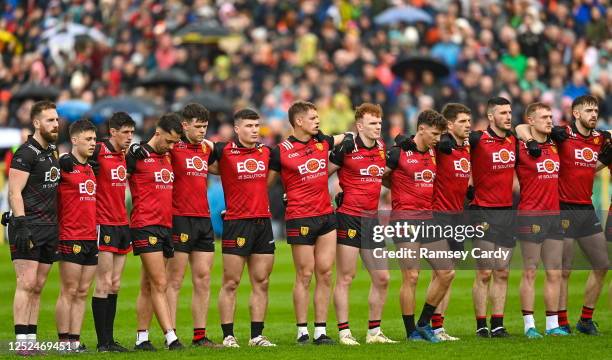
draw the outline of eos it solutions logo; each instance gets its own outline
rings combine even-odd
[[[492,159],[493,163],[499,163],[506,164],[512,161],[515,161],[515,153],[506,149],[502,149],[497,152],[492,153]]]
[[[265,171],[265,163],[262,161],[258,161],[254,159],[249,158],[244,161],[240,162],[237,162],[237,172],[240,173],[254,173],[258,171]]]
[[[377,177],[381,177],[382,176],[384,172],[384,168],[376,165],[371,165],[366,168],[362,168],[358,171],[360,171],[360,175],[365,176]]]
[[[464,173],[468,173],[470,170],[470,163],[466,158],[462,158],[458,160],[454,160],[454,168],[456,171],[460,171]]]
[[[598,153],[594,152],[591,148],[584,148],[580,149],[575,149],[575,159],[580,160],[588,162],[596,162],[598,159]]]
[[[111,179],[114,180],[124,181],[126,179],[127,173],[126,169],[123,165],[119,165],[119,166],[113,169],[111,169]]]
[[[94,195],[96,191],[96,185],[94,181],[92,180],[86,180],[85,182],[81,183],[79,183],[79,193],[82,194],[90,195]]]
[[[49,171],[45,172],[45,182],[55,182],[59,180],[60,174],[60,169],[56,167],[51,167]]]
[[[155,182],[157,182],[167,184],[173,182],[174,178],[174,176],[173,172],[172,172],[167,169],[162,169],[161,171],[155,172],[154,171]]]
[[[197,171],[200,171],[207,170],[207,163],[197,156],[195,156],[191,158],[186,158],[186,168],[189,169],[193,169]]]
[[[310,174],[318,172],[319,170],[326,169],[327,165],[327,163],[325,159],[309,159],[307,162],[298,166],[298,170],[301,175],[307,174],[311,173]]]
[[[423,182],[430,183],[434,180],[435,176],[435,174],[430,170],[422,170],[424,171],[414,173],[415,181],[419,182]]]
[[[549,159],[544,160],[544,161],[536,163],[537,171],[541,173],[546,173],[551,174],[559,171],[559,169],[560,163]]]

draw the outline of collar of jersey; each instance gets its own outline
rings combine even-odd
[[[73,152],[68,153],[68,154],[72,160],[74,164],[79,165],[83,165],[83,166],[87,165],[87,161],[84,163],[79,162],[77,158],[71,153]]]
[[[377,141],[375,141],[373,146],[371,147],[367,147],[364,143],[360,136],[359,137],[359,133],[356,137],[355,142],[358,148],[362,148],[367,150],[371,150],[377,147],[378,146]]]
[[[111,142],[110,143],[110,139],[106,139],[102,141],[111,153],[115,153],[117,152],[114,148]]]
[[[491,137],[503,140],[510,136],[512,133],[508,131],[505,132],[505,136],[503,137],[498,136],[492,129],[489,125],[487,128],[487,131]]]
[[[315,138],[312,137],[307,141],[305,142],[301,141],[294,136],[295,135],[290,135],[288,139],[289,141],[293,142],[297,142],[305,145],[309,143],[309,142]]]
[[[571,126],[572,131],[578,136],[582,137],[583,139],[587,139],[591,137],[592,133],[592,131],[591,129],[589,135],[585,136],[580,133],[576,126],[575,121],[573,121],[570,126]]]
[[[235,147],[239,148],[248,149],[259,149],[257,148],[261,147],[261,143],[257,142],[254,148],[248,148],[241,143],[238,138],[239,137],[235,137],[232,142],[234,143]]]
[[[42,152],[51,151],[55,150],[53,144],[49,144],[48,148],[46,149],[43,148],[40,144],[33,136],[34,135],[29,135],[27,141],[29,143],[34,146]]]

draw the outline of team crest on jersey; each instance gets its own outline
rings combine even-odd
[[[188,241],[189,237],[189,235],[185,233],[181,233],[180,236],[180,242],[184,243]]]
[[[201,146],[202,146],[202,150],[203,154],[206,154],[208,150],[208,148],[206,144],[204,143],[202,143]]]
[[[79,254],[81,251],[81,247],[80,245],[74,244],[72,249],[74,254]]]
[[[154,245],[157,244],[158,240],[157,237],[153,236],[149,236],[148,241],[150,245]]]
[[[305,226],[301,226],[300,229],[300,233],[303,237],[304,236],[308,235],[309,231],[309,227]]]
[[[322,143],[316,143],[315,146],[319,151],[323,151],[324,147]]]
[[[105,244],[109,244],[111,241],[111,236],[109,235],[105,235],[103,239],[103,240]]]
[[[482,222],[481,225],[484,231],[487,231],[490,227],[489,223],[485,222]]]
[[[236,242],[236,243],[238,247],[242,247],[244,246],[246,242],[246,238],[244,237],[237,237]]]
[[[556,146],[551,146],[551,148],[552,152],[556,154],[558,151]]]
[[[563,230],[567,230],[569,228],[570,224],[570,220],[568,219],[562,219],[561,221],[561,225],[563,229]]]
[[[347,234],[350,239],[353,239],[356,235],[357,234],[357,230],[355,229],[348,229]]]
[[[536,224],[532,224],[532,228],[531,226],[532,233],[536,234],[540,232],[541,230],[541,229],[540,225]]]
[[[593,139],[594,143],[594,144],[598,145],[600,141],[600,138],[598,137],[596,137]]]
[[[383,161],[386,157],[385,156],[385,152],[383,150],[379,150],[379,154],[382,160],[383,158]]]

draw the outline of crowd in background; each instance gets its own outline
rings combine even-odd
[[[148,98],[165,110],[193,92],[210,91],[228,99],[234,108],[249,106],[261,112],[266,125],[264,135],[272,138],[287,131],[286,110],[295,99],[311,100],[318,106],[324,132],[341,133],[351,126],[354,106],[366,101],[381,103],[385,111],[385,138],[390,139],[398,132],[414,130],[415,116],[420,110],[440,107],[448,101],[460,101],[472,109],[476,128],[485,126],[483,109],[487,98],[500,94],[512,99],[515,121],[520,122],[525,105],[536,100],[551,104],[555,110],[554,122],[561,123],[570,120],[569,105],[576,96],[589,92],[601,99],[601,127],[609,127],[612,114],[612,8],[607,1],[528,1],[337,0],[280,1],[276,0],[141,0],[31,0],[27,1],[7,0],[0,21],[0,127],[27,127],[29,101],[11,102],[11,96],[24,83],[33,82],[60,89],[58,102],[76,98],[92,104],[107,96],[131,95]],[[391,73],[391,65],[400,58],[412,54],[426,55],[441,59],[451,70],[451,75],[440,80],[427,73],[418,78],[401,78]],[[429,14],[431,21],[406,22],[402,21],[379,25],[374,19],[384,10],[402,4],[414,6]],[[178,69],[187,74],[191,83],[187,86],[141,86],[140,82],[147,74],[161,69]],[[178,34],[188,24],[204,24],[225,30],[227,34],[201,44],[182,40]],[[75,24],[88,29],[84,36],[72,36],[60,33]],[[212,129],[221,133],[230,116],[221,113]],[[154,121],[144,120],[141,135],[148,133]]]

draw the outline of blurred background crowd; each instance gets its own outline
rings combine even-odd
[[[192,101],[204,104],[213,112],[209,135],[213,139],[227,139],[232,135],[231,114],[236,108],[251,107],[259,111],[263,119],[262,137],[267,144],[274,144],[290,132],[286,112],[292,102],[301,98],[316,103],[325,133],[342,133],[352,126],[354,106],[367,101],[382,104],[385,113],[383,134],[388,143],[398,133],[414,131],[417,112],[430,108],[440,109],[447,102],[462,102],[473,110],[473,128],[486,128],[484,110],[487,98],[500,95],[512,100],[514,121],[520,124],[526,104],[540,100],[554,107],[554,122],[561,125],[571,119],[570,105],[573,98],[589,92],[600,99],[600,128],[612,128],[612,9],[608,0],[473,0],[181,0],[3,0],[0,27],[0,148],[7,148],[20,141],[20,130],[29,127],[29,106],[38,98],[54,98],[58,104],[63,126],[85,115],[97,123],[104,134],[104,121],[115,110],[128,110],[138,123],[137,133],[142,139],[152,132],[157,116]],[[422,62],[407,68],[399,66],[404,59],[416,59]],[[61,131],[60,143],[68,141],[66,131]]]

